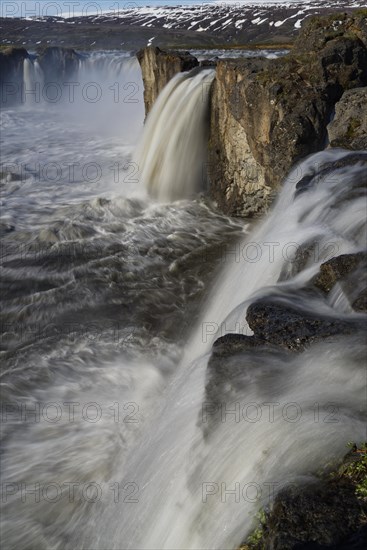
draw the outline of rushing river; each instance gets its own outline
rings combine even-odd
[[[365,247],[365,201],[366,159],[350,163],[348,153],[338,150],[318,154],[293,169],[271,214],[255,227],[219,214],[204,197],[194,194],[193,177],[198,179],[199,158],[189,168],[190,179],[185,187],[184,170],[205,136],[205,127],[199,140],[191,139],[177,152],[172,145],[172,116],[161,103],[152,117],[161,128],[159,137],[148,124],[138,156],[135,151],[143,126],[142,80],[135,59],[117,60],[114,55],[94,54],[80,66],[80,85],[103,81],[103,93],[98,103],[79,97],[52,102],[26,97],[23,105],[2,110],[2,342],[2,536],[4,549],[193,549],[236,548],[251,529],[258,509],[269,502],[270,492],[298,479],[309,479],[326,462],[344,456],[346,442],[364,437],[364,340],[358,333],[316,344],[300,355],[247,353],[237,384],[224,384],[223,405],[257,403],[278,403],[279,410],[295,402],[302,414],[296,423],[276,413],[272,421],[266,413],[255,423],[250,418],[223,422],[205,437],[206,416],[212,412],[206,398],[207,364],[214,339],[228,332],[251,333],[244,315],[253,298],[274,292],[280,299],[348,320],[364,320],[364,315],[354,312],[342,289],[310,305],[301,290],[325,260],[336,253],[357,252]],[[195,101],[185,102],[187,95],[202,102],[197,88],[213,80],[212,71],[177,80],[166,93],[168,109],[174,92],[182,95],[187,121],[205,124]],[[317,241],[318,253],[298,274],[291,274],[295,247]],[[24,67],[29,86],[43,81],[34,65]],[[338,422],[326,422],[325,405],[337,404]],[[158,171],[151,167],[151,147],[164,157]],[[306,191],[296,194],[296,184],[308,174]],[[149,197],[143,183],[155,189],[160,203]],[[181,144],[185,131],[182,116],[176,138]],[[123,90],[123,100],[116,101],[116,92]]]

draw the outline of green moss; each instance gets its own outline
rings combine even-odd
[[[356,454],[359,455],[357,459],[354,460],[345,467],[341,472],[343,476],[348,478],[354,483],[356,496],[361,499],[367,500],[367,443],[365,443],[358,448],[355,444],[351,443],[349,445]]]
[[[245,543],[241,546],[239,550],[265,550],[264,541],[264,529],[266,524],[267,518],[264,509],[261,509],[259,513],[256,515],[256,519],[257,525],[256,527],[248,537]]]
[[[345,457],[340,467],[340,462],[329,464],[325,464],[322,470],[318,474],[319,478],[335,483],[343,483],[343,479],[348,479],[354,487],[356,497],[363,503],[364,510],[367,503],[367,443],[363,443],[360,447],[353,443],[349,443],[350,451]],[[263,508],[256,516],[256,523],[252,532],[238,550],[265,550],[266,544],[266,537],[268,516]]]

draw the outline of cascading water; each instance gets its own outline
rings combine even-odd
[[[213,69],[199,71],[195,69],[188,73],[180,73],[173,77],[160,94],[147,119],[142,140],[136,155],[136,161],[139,167],[141,180],[152,196],[161,201],[177,200],[184,198],[191,198],[205,186],[206,162],[206,153],[208,133],[208,116],[209,94],[210,87],[216,73]]]
[[[23,65],[23,73],[22,102],[27,107],[34,107],[37,103],[41,108],[50,103],[54,109],[58,107],[63,110],[65,115],[73,118],[77,117],[80,122],[93,127],[96,132],[112,134],[118,131],[122,138],[134,143],[142,130],[138,121],[144,118],[144,108],[142,99],[143,85],[139,63],[135,57],[128,54],[123,55],[119,52],[94,52],[80,56],[78,69],[75,74],[65,75],[58,79],[54,78],[48,82],[37,58],[25,58]],[[56,63],[53,59],[46,63]]]
[[[202,435],[215,404],[209,402],[205,392],[208,356],[213,340],[226,332],[247,332],[245,313],[248,304],[256,297],[276,293],[307,311],[311,304],[302,297],[301,290],[318,270],[318,266],[332,254],[356,252],[364,248],[366,241],[366,199],[364,191],[367,177],[367,154],[360,154],[361,160],[354,165],[348,164],[348,152],[334,150],[315,155],[302,163],[288,177],[274,210],[255,232],[227,256],[234,258],[214,292],[187,348],[181,365],[168,387],[165,404],[149,426],[140,448],[134,448],[125,467],[124,480],[136,479],[142,489],[140,502],[133,507],[120,504],[114,515],[110,509],[104,516],[103,540],[108,540],[109,547],[118,549],[122,540],[126,548],[177,549],[237,548],[254,524],[255,514],[278,491],[290,482],[308,480],[330,460],[340,459],[345,453],[347,441],[362,441],[365,436],[365,340],[363,334],[335,338],[325,343],[316,344],[299,356],[278,352],[249,351],[233,362],[228,359],[228,372],[237,367],[237,379],[228,374],[219,390],[220,407],[227,407],[226,421],[218,424],[207,440]],[[292,257],[284,252],[290,245],[301,247],[311,242],[318,243],[317,257],[296,276],[284,282],[277,282],[281,272],[287,269]],[[236,403],[242,412],[248,404],[262,407],[262,416],[256,419],[233,414]],[[332,316],[341,315],[320,297],[313,305],[317,312]],[[328,422],[325,409],[323,419],[316,415],[317,406],[321,410],[328,404],[335,404],[339,415]],[[263,252],[256,261],[247,261],[242,254],[251,242]],[[281,411],[290,404],[296,404],[302,415],[295,421],[286,419]],[[308,191],[297,196],[296,183],[308,175],[311,180]],[[321,167],[345,159],[344,167],[322,171]],[[342,318],[364,320],[366,316],[347,310]],[[272,404],[275,410],[273,421],[270,412]]]
[[[79,62],[78,81],[80,88],[79,94],[83,101],[76,102],[75,106],[79,117],[83,117],[87,121],[93,121],[96,133],[101,131],[108,135],[112,132],[119,132],[125,140],[135,143],[141,132],[141,124],[136,124],[136,120],[143,121],[144,115],[144,105],[142,99],[143,85],[140,67],[136,57],[128,55],[123,56],[120,52],[96,52],[85,57]],[[90,93],[91,101],[85,100]]]
[[[22,99],[23,103],[29,105],[33,105],[37,101],[37,97],[41,98],[41,92],[44,85],[44,77],[43,72],[37,60],[33,60],[29,58],[25,58],[23,64],[23,95]]]
[[[258,298],[275,297],[302,310],[363,324],[366,316],[351,309],[350,298],[339,286],[326,298],[308,295],[304,290],[322,262],[333,255],[361,251],[366,245],[365,195],[367,154],[332,149],[308,158],[291,172],[271,213],[244,238],[243,224],[214,212],[201,200],[183,200],[168,204],[150,203],[126,178],[113,182],[114,160],[128,154],[133,143],[121,137],[131,123],[130,104],[113,100],[117,88],[130,98],[134,88],[123,89],[137,69],[135,61],[118,62],[97,55],[80,62],[79,88],[93,80],[107,83],[108,104],[62,104],[44,109],[11,109],[1,114],[10,137],[5,142],[4,161],[28,164],[34,160],[65,165],[99,161],[103,174],[96,182],[53,179],[29,170],[25,180],[10,179],[2,188],[5,212],[0,227],[3,233],[3,284],[8,293],[3,306],[2,356],[6,361],[1,375],[3,403],[2,456],[2,541],[4,548],[74,550],[88,547],[101,550],[140,549],[236,549],[252,528],[256,512],[270,501],[271,493],[294,481],[309,480],[328,462],[343,457],[348,440],[360,441],[364,436],[365,343],[359,332],[322,341],[297,354],[284,350],[250,349],[234,357],[223,357],[218,369],[209,359],[215,339],[228,332],[251,334],[245,318],[248,305]],[[164,91],[148,119],[141,151],[144,181],[159,200],[189,196],[198,188],[204,156],[206,97],[214,72],[205,70],[196,74],[177,75]],[[295,251],[311,244],[318,253],[297,270],[292,269]],[[113,129],[113,139],[93,133],[93,128],[114,115],[119,124],[102,126],[103,135]],[[284,406],[294,403],[302,413],[296,422],[284,415]],[[326,404],[337,404],[337,422],[326,422]],[[142,95],[134,113],[142,125]],[[37,78],[28,63],[26,79]],[[219,278],[208,296],[215,275],[222,266]],[[262,413],[254,422],[253,406]],[[33,130],[27,137],[24,120]],[[152,151],[161,161],[154,165]],[[153,120],[162,130],[156,135]],[[216,414],[224,409],[224,420]]]

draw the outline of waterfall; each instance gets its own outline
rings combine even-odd
[[[125,141],[134,143],[140,134],[144,119],[143,86],[140,67],[136,57],[123,52],[93,52],[79,56],[79,60],[75,65],[75,70],[70,70],[68,74],[65,68],[66,64],[62,51],[57,54],[53,52],[51,58],[43,62],[50,71],[43,71],[38,58],[32,59],[28,58],[24,60],[23,69],[22,103],[33,108],[35,104],[39,104],[43,107],[50,104],[53,108],[63,110],[65,116],[89,126],[93,130],[100,133],[116,134]]]
[[[314,155],[296,167],[288,177],[273,211],[251,235],[240,243],[240,252],[251,243],[261,247],[262,255],[254,262],[246,261],[229,250],[228,258],[233,258],[213,294],[188,346],[185,356],[165,395],[165,403],[147,427],[141,445],[133,449],[124,470],[123,481],[136,480],[141,488],[140,501],[133,505],[120,502],[107,510],[101,519],[103,548],[166,549],[238,548],[242,540],[256,524],[255,515],[261,507],[269,503],[271,491],[276,492],[289,483],[309,480],[331,460],[340,459],[345,453],[348,440],[362,442],[365,435],[365,394],[365,339],[357,335],[340,337],[311,346],[301,354],[247,352],[238,360],[241,367],[237,376],[237,386],[230,378],[225,380],[229,401],[223,391],[222,403],[230,412],[227,421],[219,424],[208,439],[203,438],[205,394],[208,358],[213,340],[222,334],[221,325],[226,320],[227,332],[248,332],[245,319],[246,308],[254,298],[273,292],[306,309],[311,306],[300,291],[329,256],[331,244],[333,254],[355,252],[364,248],[366,236],[366,202],[363,190],[367,176],[367,155],[362,153],[359,162],[348,162],[352,154],[342,150],[331,150]],[[318,257],[304,266],[300,274],[278,283],[280,273],[288,267],[292,254],[283,254],[289,244],[306,245],[311,242],[318,242]],[[256,422],[233,419],[233,407],[237,402],[243,411],[247,404],[262,404],[262,417]],[[315,416],[316,405],[321,410],[329,403],[337,404],[338,420],[333,423]],[[293,402],[302,412],[299,422],[288,422],[279,411]],[[340,315],[332,310],[333,297],[328,305],[321,298],[312,305],[319,312]],[[346,308],[342,315],[346,319],[365,319],[365,315],[358,314]],[[265,404],[280,406],[272,422]],[[218,326],[217,332],[204,339],[204,326]],[[269,243],[274,244],[276,252],[269,258]],[[309,182],[303,193],[299,192],[305,180]],[[232,360],[228,365],[228,374],[235,367]]]
[[[208,116],[209,90],[215,75],[215,70],[207,69],[199,72],[195,69],[188,73],[181,73],[172,78],[160,94],[147,118],[141,142],[136,155],[136,161],[139,167],[140,179],[152,196],[161,201],[168,201],[191,197],[205,186],[206,162],[206,153],[208,133]]]
[[[115,134],[121,137],[124,142],[135,143],[140,135],[143,124],[144,116],[143,85],[140,66],[136,57],[122,52],[92,52],[80,60],[77,78],[79,85],[77,99],[72,107],[75,115],[88,125],[92,125],[96,132],[106,133],[106,135]],[[97,96],[95,101],[88,100],[88,95]]]
[[[28,105],[33,105],[36,103],[41,103],[42,99],[42,94],[44,83],[44,77],[43,72],[37,60],[38,59],[33,60],[29,58],[25,58],[23,64],[23,95],[22,102]]]
[[[292,169],[271,212],[240,240],[228,246],[241,231],[240,222],[228,219],[198,200],[159,204],[132,196],[137,186],[120,188],[106,193],[108,177],[114,177],[115,160],[123,158],[123,132],[131,138],[132,120],[143,123],[142,81],[137,61],[112,52],[81,57],[78,67],[74,103],[66,97],[62,101],[5,113],[5,124],[16,121],[4,142],[9,157],[29,162],[35,155],[46,164],[74,166],[100,163],[104,175],[93,184],[84,176],[65,182],[45,177],[24,182],[8,181],[4,187],[9,219],[5,218],[4,283],[9,293],[4,308],[3,354],[8,361],[2,372],[3,401],[1,530],[3,547],[24,549],[171,550],[236,549],[256,525],[256,515],[285,484],[311,481],[324,466],[344,457],[347,441],[360,442],[365,436],[365,342],[357,331],[312,344],[300,354],[281,349],[252,349],[224,357],[213,367],[212,348],[216,338],[227,333],[252,334],[246,320],[247,307],[259,298],[274,297],[291,306],[362,325],[367,315],[353,311],[350,296],[337,284],[328,296],[308,292],[311,279],[330,256],[364,250],[366,243],[366,207],[367,153],[330,149],[307,158]],[[205,70],[176,76],[163,91],[148,118],[137,160],[147,188],[161,201],[192,195],[200,187],[206,140],[207,94],[215,71]],[[25,60],[23,81],[30,87],[44,78],[37,61]],[[202,275],[216,267],[219,253],[223,268],[209,296],[203,292],[211,282]],[[296,422],[290,421],[283,411],[293,403],[302,413]],[[295,269],[295,258],[310,247],[316,252]],[[328,421],[326,405],[336,404],[337,421]],[[183,345],[182,326],[193,329],[188,341]],[[102,97],[94,103],[91,91],[98,91],[101,87]],[[225,414],[214,419],[213,408]]]

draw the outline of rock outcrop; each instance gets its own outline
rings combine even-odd
[[[353,254],[345,254],[334,257],[320,266],[320,272],[313,280],[314,285],[326,293],[328,293],[334,286],[338,282],[347,280],[349,275],[352,279],[352,285],[355,287],[358,278],[366,272],[367,262],[367,252],[360,252]]]
[[[367,326],[358,320],[343,320],[311,311],[309,312],[292,304],[288,304],[275,297],[270,296],[253,302],[248,308],[246,318],[250,327],[254,332],[256,338],[262,339],[269,343],[294,351],[302,351],[310,344],[335,335],[352,334]],[[310,301],[313,295],[310,294]]]
[[[360,253],[339,255],[320,265],[320,271],[311,282],[318,289],[327,294],[334,288],[337,283],[341,286],[353,309],[358,312],[367,312],[367,252],[358,252]]]
[[[302,53],[309,51],[321,51],[327,43],[338,37],[349,35],[359,38],[367,48],[367,9],[359,9],[350,13],[344,12],[339,12],[328,15],[322,17],[314,16],[310,18],[298,37],[295,45],[295,49]]]
[[[172,77],[177,73],[190,70],[199,65],[198,60],[188,52],[184,53],[171,51],[167,52],[161,50],[157,47],[148,47],[139,51],[137,54],[138,59],[141,66],[144,85],[144,98],[146,115],[147,116],[160,92]]]
[[[211,128],[209,147],[209,173],[212,197],[226,214],[239,216],[253,216],[265,210],[272,196],[294,163],[311,153],[323,149],[327,142],[327,127],[335,107],[345,90],[367,86],[367,56],[365,20],[357,16],[342,15],[340,19],[333,17],[311,19],[296,41],[294,49],[289,55],[273,60],[264,59],[218,60],[217,74],[212,93]]]
[[[341,99],[336,105],[335,117],[328,127],[329,141],[331,146],[336,147],[341,147],[354,150],[367,150],[367,87],[345,91]]]
[[[315,478],[310,482],[290,485],[277,494],[271,506],[263,513],[261,524],[253,535],[252,534],[239,550],[261,550],[265,549],[280,550],[325,550],[329,549],[340,550],[361,550],[365,548],[367,533],[367,525],[366,520],[367,504],[364,494],[364,488],[367,471],[366,447],[364,443],[359,450],[355,444],[349,453],[345,456],[341,465],[334,465],[333,470]]]

